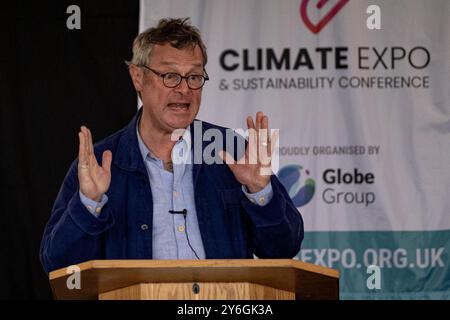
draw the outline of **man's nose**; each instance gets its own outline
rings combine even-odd
[[[181,81],[175,89],[176,91],[181,93],[182,94],[187,94],[190,89],[187,82],[188,79],[184,78]]]

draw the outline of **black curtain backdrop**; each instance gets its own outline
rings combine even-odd
[[[27,2],[10,0],[9,4],[0,4],[0,154],[1,184],[0,219],[1,223],[0,242],[0,299],[52,299],[47,276],[42,269],[39,259],[39,247],[44,227],[48,219],[59,188],[71,162],[78,156],[78,129],[83,123],[91,129],[95,141],[102,139],[126,125],[136,111],[136,95],[123,60],[131,58],[132,41],[138,32],[139,0],[107,1],[32,1]],[[70,14],[66,13],[67,6],[77,4],[81,10],[81,30],[67,30],[66,21]]]

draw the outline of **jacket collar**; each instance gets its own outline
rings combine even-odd
[[[137,124],[142,112],[142,108],[140,108],[128,125],[124,128],[121,135],[119,139],[118,145],[114,159],[114,164],[118,167],[124,170],[129,171],[139,171],[146,172],[145,166],[139,149],[138,141],[136,132]]]

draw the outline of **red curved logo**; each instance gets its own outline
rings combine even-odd
[[[313,24],[308,16],[308,10],[307,10],[310,0],[302,0],[300,6],[300,14],[303,21],[306,26],[311,31],[315,34],[319,33],[325,26],[342,8],[342,7],[346,5],[349,0],[341,0],[336,3],[337,4],[330,9],[329,8],[327,13],[316,23],[318,24]],[[330,0],[319,0],[316,5],[310,8],[310,12],[313,10],[321,11],[325,4]],[[319,15],[321,16],[324,14],[320,13]]]

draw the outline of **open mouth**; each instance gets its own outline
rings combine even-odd
[[[171,110],[178,111],[188,111],[190,106],[190,103],[169,103],[168,106]]]

